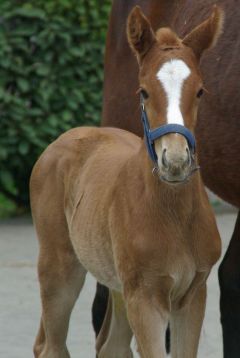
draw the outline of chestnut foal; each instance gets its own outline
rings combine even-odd
[[[202,82],[198,64],[202,52],[216,42],[221,26],[221,11],[215,7],[211,17],[181,40],[170,29],[162,28],[155,34],[146,18],[137,6],[129,16],[127,28],[129,43],[139,62],[139,76],[142,117],[145,134],[145,142],[135,135],[120,129],[106,128],[75,128],[62,135],[46,149],[34,167],[31,179],[31,206],[40,246],[38,271],[41,289],[42,313],[39,332],[34,347],[35,358],[69,358],[66,342],[70,314],[84,283],[86,272],[91,272],[97,280],[108,287],[111,293],[111,316],[106,320],[97,351],[98,357],[119,358],[133,357],[130,348],[131,337],[135,335],[140,356],[146,358],[165,357],[165,333],[169,320],[172,334],[171,345],[172,358],[196,358],[206,299],[206,280],[213,265],[220,256],[220,240],[213,213],[208,201],[199,172],[195,172],[197,160],[193,132],[196,119],[199,95],[202,90]],[[155,168],[152,174],[152,162]]]

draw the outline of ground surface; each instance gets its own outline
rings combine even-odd
[[[28,358],[33,357],[32,351],[32,347],[38,327],[40,314],[39,288],[37,279],[36,266],[38,248],[33,227],[29,219],[17,219],[0,222],[0,344],[0,357],[5,358]],[[95,282],[93,278],[89,276],[86,281],[85,286],[73,312],[70,327],[68,341],[68,346],[72,358],[94,358],[94,338],[93,331],[91,327],[90,307],[94,296]],[[219,292],[217,278],[217,266],[215,266],[208,281],[208,297],[207,310],[204,322],[198,358],[221,358],[222,354],[221,331],[219,319]],[[220,230],[223,242],[223,253],[225,251],[232,233],[236,216],[236,213],[218,214],[217,217],[218,226]]]

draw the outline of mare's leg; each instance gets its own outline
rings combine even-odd
[[[219,278],[221,295],[220,300],[221,320],[223,333],[224,358],[240,358],[240,282],[240,210],[239,212],[237,220],[232,238],[224,258],[219,269]]]
[[[161,305],[158,299],[153,299],[147,295],[147,296],[139,290],[138,292],[132,293],[126,297],[128,319],[136,339],[139,353],[141,358],[166,358],[165,338],[169,317],[169,308],[165,304]]]
[[[92,322],[93,326],[96,336],[97,337],[101,329],[107,309],[109,292],[108,288],[103,285],[99,283],[97,283],[97,288],[94,300],[92,307]]]
[[[66,227],[59,227],[55,226],[55,229],[50,232],[45,228],[38,230],[40,245],[40,250],[38,268],[42,305],[42,315],[39,332],[36,339],[34,347],[34,353],[36,358],[66,358],[70,357],[66,347],[66,341],[70,316],[73,307],[83,285],[86,273],[76,257],[69,239]],[[48,231],[49,236],[45,236]]]
[[[204,286],[199,287],[192,299],[192,300],[180,309],[172,312],[171,315],[170,325],[171,331],[171,354],[172,358],[196,358],[197,356],[198,347],[201,329],[204,316],[206,300],[206,284],[202,285]]]
[[[102,328],[103,332],[101,331],[98,337],[97,342],[97,357],[102,358],[132,358],[133,356],[130,346],[131,341],[132,337],[132,332],[129,325],[127,317],[126,312],[125,304],[122,297],[122,294],[115,291],[112,291],[110,294],[106,316]]]

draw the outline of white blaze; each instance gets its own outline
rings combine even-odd
[[[166,93],[167,97],[168,104],[167,111],[167,123],[174,123],[184,125],[184,120],[180,108],[181,99],[181,95],[183,84],[190,74],[190,70],[188,66],[181,60],[177,59],[174,59],[165,63],[160,69],[157,74],[157,77],[160,81]]]

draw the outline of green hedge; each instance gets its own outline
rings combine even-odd
[[[43,149],[62,132],[72,127],[82,125],[98,125],[100,117],[102,96],[103,66],[103,52],[110,4],[110,0],[105,1],[93,0],[48,0],[16,1],[2,0],[0,4],[0,191],[20,205],[28,204],[28,181],[32,166]]]

